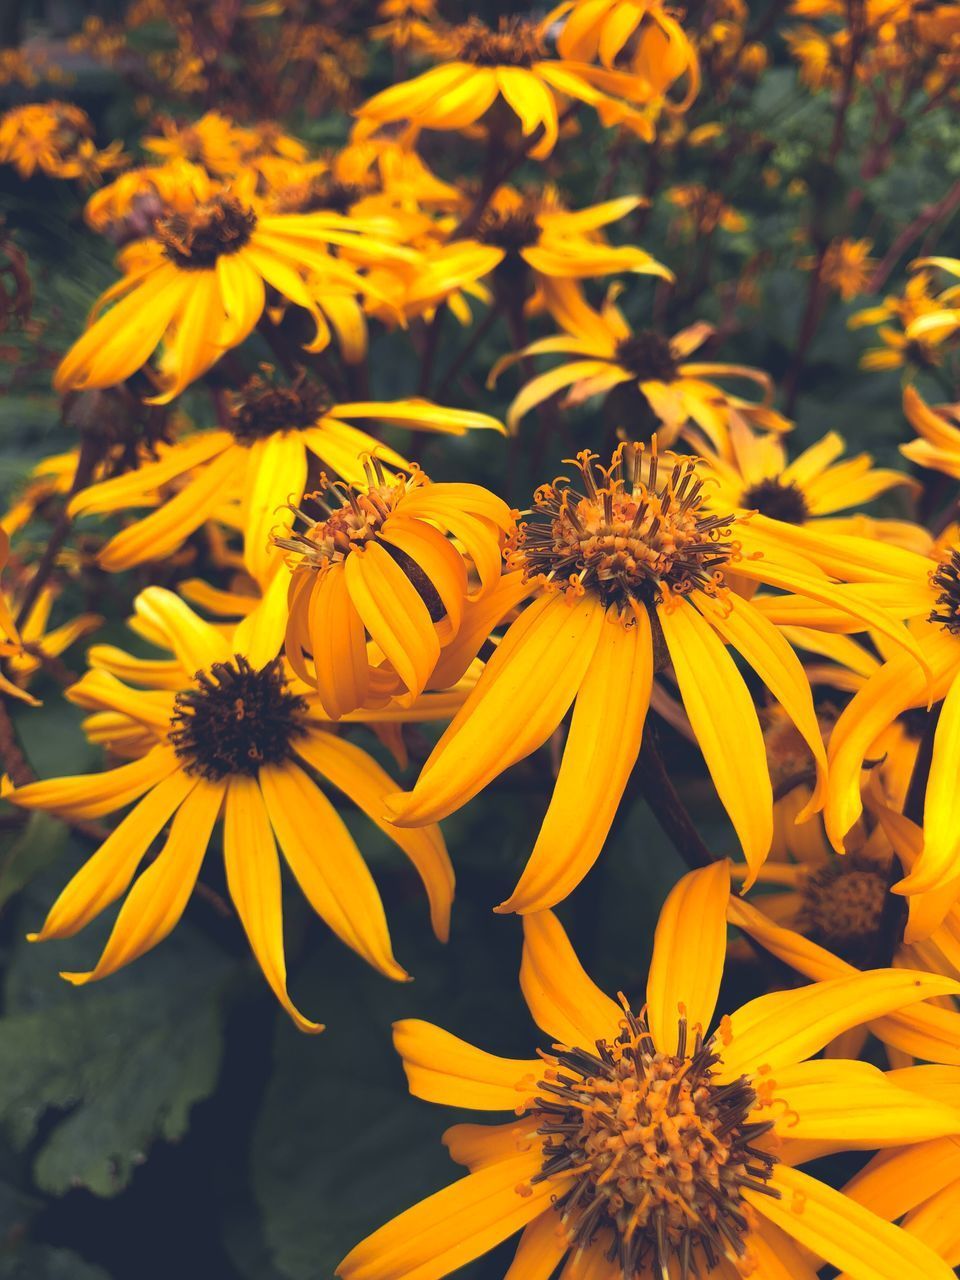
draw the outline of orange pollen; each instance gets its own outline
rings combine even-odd
[[[739,545],[728,540],[735,517],[711,515],[701,511],[703,480],[697,473],[697,459],[668,453],[658,454],[655,439],[650,450],[640,443],[619,446],[608,469],[596,466],[596,455],[584,450],[575,461],[582,477],[583,491],[573,488],[565,477],[541,487],[534,496],[533,521],[522,525],[509,554],[511,564],[524,570],[528,578],[577,594],[593,589],[606,604],[618,604],[626,617],[631,617],[630,605],[660,603],[665,593],[685,594],[697,589],[716,595],[722,590],[722,571],[739,553]]]
[[[636,1017],[624,1001],[625,1017],[615,1042],[597,1041],[596,1052],[558,1046],[543,1056],[548,1065],[535,1106],[542,1123],[536,1132],[546,1136],[542,1168],[532,1181],[563,1179],[568,1187],[555,1201],[572,1247],[584,1248],[601,1238],[624,1280],[644,1275],[691,1277],[713,1269],[722,1257],[746,1259],[751,1209],[742,1197],[745,1188],[776,1197],[780,1193],[768,1185],[777,1157],[753,1144],[773,1128],[772,1122],[750,1123],[749,1115],[759,1098],[747,1076],[722,1086],[713,1082],[712,1071],[719,1059],[712,1037],[705,1042],[698,1029],[689,1047],[687,1017],[680,1016],[677,1054],[657,1051],[644,1016]]]

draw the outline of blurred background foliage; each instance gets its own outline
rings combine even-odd
[[[451,1167],[438,1137],[458,1117],[410,1098],[388,1032],[393,1018],[424,1017],[506,1056],[527,1053],[532,1030],[516,984],[520,945],[516,919],[491,914],[529,851],[551,788],[547,762],[536,758],[513,771],[443,826],[459,877],[452,938],[444,949],[427,935],[425,905],[397,853],[363,817],[348,814],[389,904],[397,957],[417,977],[413,985],[390,985],[327,934],[295,892],[284,902],[292,996],[328,1024],[319,1041],[296,1034],[256,971],[237,922],[224,907],[219,860],[207,859],[204,894],[189,905],[185,923],[162,947],[101,985],[74,991],[56,975],[93,962],[112,920],[103,919],[77,939],[36,950],[23,941],[91,845],[49,816],[0,817],[0,1280],[320,1280],[364,1233],[450,1179]],[[768,64],[760,76],[707,84],[681,129],[651,147],[606,134],[586,112],[545,167],[572,208],[619,193],[649,193],[652,203],[612,230],[615,240],[638,243],[677,271],[675,290],[638,277],[621,299],[628,314],[645,325],[652,311],[668,332],[701,318],[718,327],[723,359],[763,368],[784,388],[780,402],[796,421],[794,450],[832,428],[888,464],[907,435],[900,405],[900,373],[857,368],[875,332],[847,327],[850,314],[903,287],[908,260],[924,252],[960,254],[955,188],[960,178],[960,119],[906,100],[900,129],[878,173],[863,177],[876,135],[876,104],[869,92],[856,95],[836,162],[827,159],[836,95],[805,88],[782,36],[784,3],[751,0],[746,25],[767,48]],[[34,300],[30,322],[0,335],[0,505],[6,505],[38,459],[75,444],[49,376],[95,298],[116,277],[110,245],[84,227],[80,187],[38,176],[24,183],[10,166],[0,168],[3,231],[27,257]],[[641,990],[659,905],[683,868],[641,801],[617,822],[605,856],[561,912],[587,969],[609,990]],[[42,57],[37,84],[0,84],[0,107],[62,95],[91,113],[100,146],[117,137],[132,151],[146,123],[126,65],[107,66],[71,41],[89,19],[119,20],[121,5],[5,1],[0,43]],[[560,460],[607,431],[594,410],[563,414],[555,437],[533,443],[537,423],[524,422],[525,449],[480,434],[428,441],[419,460],[434,478],[471,477],[524,506],[533,485],[559,471]],[[869,237],[882,260],[901,232],[938,203],[945,210],[890,263],[881,287],[848,301],[831,294],[801,364],[796,357],[810,280],[800,261],[835,236]],[[321,110],[290,110],[283,125],[317,151],[343,143],[351,121],[344,106],[395,78],[390,52],[365,40],[374,5],[313,1],[311,15],[353,42],[364,77]],[[17,716],[25,750],[40,776],[81,772],[99,760],[79,730],[79,713],[41,683],[44,706]],[[453,378],[441,376],[437,399],[502,415],[519,382],[515,370],[486,392],[485,373],[513,344],[502,321],[491,327]],[[379,400],[413,394],[416,365],[402,339],[381,334],[373,339],[371,395]],[[106,640],[121,637],[125,603],[138,584],[100,577],[72,585],[64,603],[107,615]],[[714,848],[730,844],[725,820],[703,778],[689,776],[683,791]],[[426,135],[422,153],[443,177],[460,172],[470,146],[457,135]],[[684,214],[676,189],[710,192],[723,212],[716,227]],[[437,369],[453,371],[467,337],[448,315],[441,334]],[[158,21],[137,30],[132,56],[167,49],[170,32]],[[260,118],[260,102],[171,103],[182,117],[212,106]],[[759,989],[760,976],[741,964],[726,977],[738,1001]],[[693,0],[685,25],[708,29],[713,0]],[[468,1269],[473,1278],[503,1275],[502,1251]],[[205,426],[206,399],[187,395],[183,407]],[[469,7],[491,22],[503,7],[489,2]],[[682,768],[682,754],[663,728],[664,751]],[[446,17],[463,20],[466,7],[449,3]],[[242,88],[243,65],[225,68]]]

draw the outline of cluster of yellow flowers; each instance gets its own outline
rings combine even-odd
[[[694,42],[661,0],[566,0],[544,18],[441,23],[430,0],[383,0],[371,38],[432,64],[358,103],[346,145],[320,155],[271,118],[251,122],[211,108],[188,123],[159,117],[141,139],[142,158],[88,198],[85,223],[117,249],[117,273],[52,378],[82,431],[76,450],[45,460],[2,522],[1,694],[35,703],[27,684],[103,621],[88,612],[52,628],[51,568],[143,572],[129,622],[136,646],[96,643],[65,693],[111,765],[95,773],[37,780],[23,760],[6,761],[5,799],[82,825],[125,811],[55,901],[33,941],[70,937],[123,900],[96,966],[62,975],[76,985],[104,979],[160,943],[179,923],[219,828],[229,895],[266,981],[299,1030],[321,1032],[287,992],[280,855],[313,909],[341,940],[388,979],[405,980],[374,878],[338,807],[343,796],[407,855],[424,886],[433,933],[449,936],[455,871],[439,824],[541,748],[553,750],[552,791],[524,868],[495,910],[522,916],[521,989],[545,1046],[528,1058],[500,1058],[421,1020],[396,1023],[394,1039],[416,1097],[507,1116],[497,1125],[456,1124],[443,1139],[468,1175],[378,1229],[339,1264],[344,1280],[438,1280],[520,1232],[510,1279],[677,1280],[813,1280],[825,1264],[856,1280],[948,1280],[960,1259],[960,791],[960,545],[955,502],[940,528],[861,512],[879,495],[920,489],[913,476],[849,455],[836,431],[795,452],[768,373],[714,354],[725,336],[701,319],[669,333],[655,308],[637,325],[627,277],[647,276],[668,289],[674,273],[630,238],[650,200],[637,192],[570,209],[545,167],[591,113],[620,139],[668,147],[705,74],[720,97],[768,61],[741,2],[726,0]],[[610,999],[587,977],[555,913],[601,857],[615,817],[638,787],[692,867],[670,892],[657,927],[644,1000]],[[957,15],[949,4],[794,0],[789,46],[818,90],[885,68],[956,97]],[[960,260],[921,258],[905,290],[850,320],[879,328],[867,368],[905,367],[903,410],[918,437],[902,449],[914,464],[960,480],[960,405],[928,405],[913,375],[943,367],[960,342]],[[85,113],[51,101],[0,116],[0,158],[20,173],[93,180],[126,163],[119,141],[98,152]],[[521,510],[469,479],[429,480],[402,432],[458,437],[486,429],[533,456],[542,480]],[[680,800],[650,728],[654,712],[699,752],[738,842],[736,858],[708,851]],[[520,378],[505,417],[446,404],[466,358],[501,319],[512,339],[488,379]],[[784,963],[768,992],[729,1012],[720,999],[729,928]],[[834,238],[806,265],[846,301],[864,292],[878,267],[871,240]],[[203,6],[161,5],[181,38],[162,75],[216,92],[216,61],[200,59]],[[747,227],[739,212],[696,182],[670,188],[681,240]],[[370,363],[400,340],[417,349],[419,382],[404,399],[371,398]],[[356,737],[370,730],[403,770],[412,724],[445,726],[405,791]],[[598,426],[572,459],[553,456],[556,415],[592,405]],[[842,1191],[798,1166],[846,1150],[878,1153]],[[436,134],[474,144],[486,156],[479,177],[443,177]],[[64,504],[56,540],[32,546],[29,521],[45,502]],[[116,58],[123,41],[91,21],[84,46]],[[302,24],[296,56],[271,45],[268,57],[319,66]],[[440,369],[445,333],[460,325],[461,353]],[[273,17],[269,3],[240,6],[246,25]],[[65,551],[73,519],[98,537]],[[343,67],[342,102],[359,73]]]

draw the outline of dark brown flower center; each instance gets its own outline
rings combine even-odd
[[[938,623],[953,634],[960,634],[960,549],[954,547],[931,575],[931,586],[939,588],[940,592],[936,599],[935,606],[927,620]]]
[[[585,589],[596,591],[606,604],[619,604],[627,614],[631,600],[649,605],[661,602],[664,590],[681,595],[697,589],[716,595],[722,584],[722,570],[738,552],[737,544],[728,540],[734,517],[701,514],[703,480],[697,474],[696,459],[625,443],[615,452],[611,468],[596,467],[596,455],[584,450],[575,460],[582,477],[583,491],[573,488],[565,477],[541,488],[535,494],[533,519],[520,527],[510,559],[529,576],[579,594]]]
[[[348,213],[350,209],[367,192],[358,184],[339,181],[327,173],[306,182],[285,187],[274,198],[271,206],[277,213],[309,213],[323,211],[335,212],[344,215]]]
[[[281,431],[299,430],[314,426],[331,405],[332,401],[327,388],[318,382],[308,380],[305,372],[299,373],[292,383],[284,384],[279,381],[270,366],[262,366],[262,372],[251,376],[235,396],[233,404],[233,434],[240,443],[249,443]]]
[[[532,1181],[574,1176],[573,1185],[554,1201],[574,1249],[601,1242],[624,1280],[642,1276],[696,1276],[711,1271],[724,1256],[745,1257],[752,1212],[742,1196],[745,1188],[778,1198],[779,1192],[769,1184],[777,1158],[754,1145],[773,1125],[749,1121],[759,1095],[746,1075],[724,1086],[713,1082],[713,1069],[719,1060],[712,1037],[704,1043],[699,1028],[690,1046],[685,1016],[680,1018],[678,1052],[674,1056],[657,1051],[644,1016],[638,1018],[627,1008],[622,1030],[614,1042],[596,1041],[596,1051],[560,1048],[542,1055],[549,1066],[536,1101],[540,1135],[546,1135],[542,1168]]]
[[[259,670],[254,670],[245,657],[236,654],[230,662],[218,663],[196,675],[197,687],[177,694],[170,740],[189,773],[195,773],[214,781],[232,774],[255,776],[262,765],[279,763],[288,756],[291,740],[304,732],[303,716],[307,708],[305,700],[289,690],[280,658]]]
[[[200,269],[213,267],[219,257],[237,252],[248,242],[257,220],[255,213],[231,196],[217,196],[213,200],[199,205],[186,214],[177,213],[159,220],[154,233],[163,245],[166,256],[182,269]]]
[[[493,31],[478,19],[472,18],[466,23],[454,29],[451,37],[456,58],[480,66],[510,66],[529,67],[544,54],[542,37],[536,24],[523,18],[501,19],[498,31]]]
[[[798,919],[799,926],[811,939],[858,967],[872,963],[887,894],[887,878],[882,867],[865,857],[853,853],[832,857],[820,870],[808,877],[803,888],[803,900]]]
[[[759,482],[746,490],[742,497],[742,505],[748,509],[755,509],[765,516],[792,524],[804,524],[809,516],[809,510],[806,499],[801,489],[791,482],[784,483],[774,477]]]
[[[642,330],[623,340],[617,346],[615,355],[616,361],[640,380],[671,382],[678,377],[678,362],[668,340],[653,331]]]
[[[522,207],[509,211],[487,210],[478,227],[477,236],[482,242],[498,247],[509,253],[516,253],[539,242],[540,230],[534,211],[527,208]]]

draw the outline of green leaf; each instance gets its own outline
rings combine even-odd
[[[114,1195],[124,1187],[156,1139],[176,1140],[187,1131],[191,1107],[214,1091],[220,1066],[223,1001],[231,963],[187,926],[183,925],[156,951],[102,984],[74,989],[56,977],[57,968],[90,967],[102,940],[91,927],[85,939],[34,947],[21,943],[7,980],[6,1016],[0,1023],[0,1122],[16,1150],[33,1152],[33,1175],[40,1190],[59,1195],[78,1185],[104,1197]]]

